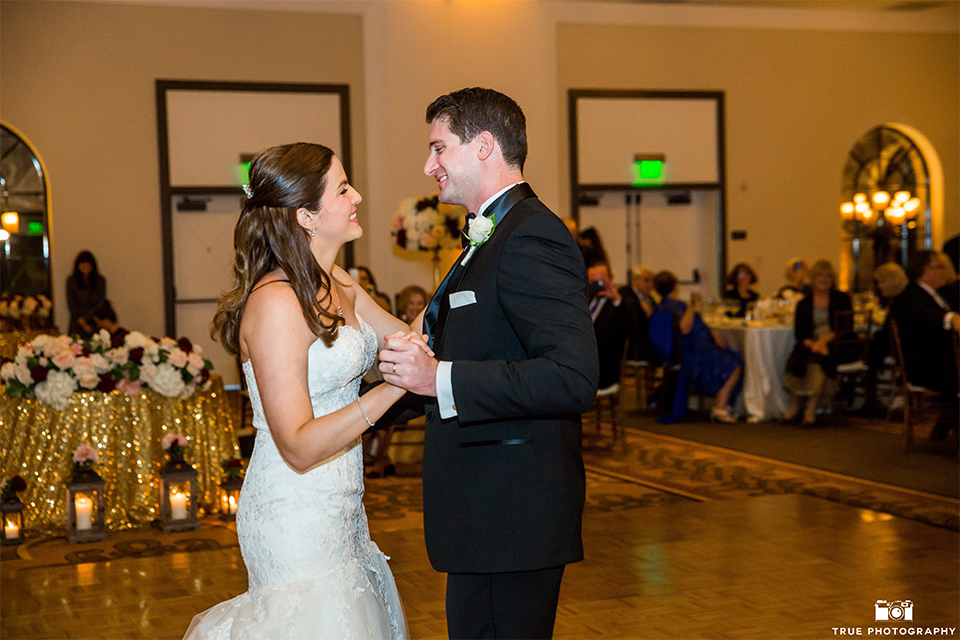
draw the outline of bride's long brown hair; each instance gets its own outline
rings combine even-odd
[[[220,296],[210,333],[231,355],[240,355],[239,330],[246,303],[254,285],[271,272],[280,268],[296,294],[308,327],[329,346],[335,341],[343,318],[325,309],[331,299],[331,276],[320,267],[310,249],[308,232],[297,221],[297,210],[302,207],[314,212],[318,211],[334,152],[321,144],[301,143],[272,147],[260,152],[251,163],[249,190],[234,232],[234,286]]]

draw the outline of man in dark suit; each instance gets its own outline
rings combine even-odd
[[[441,202],[462,205],[474,215],[464,233],[470,242],[424,311],[423,326],[436,356],[430,358],[411,338],[389,336],[381,358],[385,381],[424,396],[427,421],[423,465],[424,534],[432,567],[448,574],[446,602],[448,631],[451,638],[546,638],[551,637],[564,565],[583,559],[581,522],[584,499],[584,472],[581,454],[581,414],[592,405],[598,386],[597,355],[586,297],[586,273],[579,249],[562,221],[542,203],[521,176],[526,154],[525,117],[513,99],[488,89],[472,88],[440,97],[428,107],[429,155],[423,170],[438,181]]]
[[[628,323],[624,302],[618,291],[614,288],[612,275],[607,262],[598,262],[588,267],[587,273],[590,284],[588,289],[589,301],[589,308],[596,337],[599,364],[599,389],[606,389],[619,383],[624,346],[627,337]]]
[[[957,276],[960,271],[960,235],[955,235],[946,241],[943,246],[943,252],[948,258],[952,267],[952,277],[947,278],[947,283],[942,286],[938,289],[938,294],[946,301],[953,311],[957,312],[960,311],[960,277]]]
[[[638,265],[630,269],[630,284],[622,287],[619,292],[623,300],[624,312],[626,316],[628,325],[629,351],[627,359],[637,361],[644,361],[654,364],[659,364],[662,358],[659,352],[652,343],[649,334],[649,318],[657,304],[654,294],[653,282],[655,273],[649,268]]]
[[[930,437],[940,439],[957,426],[957,396],[960,385],[956,352],[954,342],[960,329],[960,315],[950,310],[949,305],[937,293],[937,289],[945,284],[945,274],[948,270],[947,257],[941,252],[925,250],[917,253],[908,271],[911,281],[892,302],[890,312],[897,325],[902,347],[907,378],[910,383],[941,393],[944,409]]]

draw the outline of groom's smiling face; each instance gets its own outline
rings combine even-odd
[[[451,132],[447,118],[437,118],[431,124],[429,148],[430,152],[424,167],[424,173],[437,179],[440,190],[439,199],[441,203],[462,205],[474,213],[482,202],[473,202],[478,199],[480,191],[478,187],[479,173],[476,165],[479,161],[477,154],[478,140],[462,143],[458,137]]]

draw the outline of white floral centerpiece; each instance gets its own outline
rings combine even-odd
[[[437,251],[441,249],[461,249],[461,222],[463,215],[463,207],[440,203],[437,194],[429,197],[403,199],[394,215],[392,232],[396,245],[402,249],[416,251]]]
[[[198,386],[207,387],[213,365],[209,360],[202,358],[202,348],[184,337],[177,341],[170,338],[152,339],[139,332],[129,332],[112,337],[106,330],[101,330],[89,340],[82,341],[66,335],[56,336],[40,335],[19,349],[15,360],[0,360],[0,379],[5,385],[7,395],[11,397],[35,397],[41,402],[59,410],[66,408],[74,391],[95,390],[108,393],[117,389],[131,395],[137,393],[145,386],[167,397],[189,398]]]

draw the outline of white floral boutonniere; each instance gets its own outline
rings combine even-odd
[[[472,256],[476,249],[488,240],[492,235],[495,229],[496,223],[493,217],[481,216],[477,216],[469,221],[465,231],[465,234],[471,246],[467,254],[464,258],[461,264],[465,266]]]
[[[480,246],[490,238],[495,228],[495,222],[492,217],[482,216],[478,216],[469,222],[466,234],[471,245],[476,246]]]

